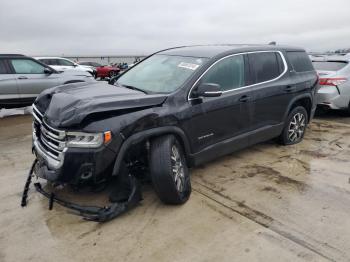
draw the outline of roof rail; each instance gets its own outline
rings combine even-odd
[[[14,56],[23,57],[26,55],[18,54],[0,54],[0,57]]]

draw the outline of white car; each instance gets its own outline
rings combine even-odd
[[[79,71],[83,71],[88,72],[92,75],[94,76],[96,71],[92,68],[88,66],[80,65],[68,59],[59,57],[35,57],[35,59],[47,65],[48,65],[58,71],[74,70]]]

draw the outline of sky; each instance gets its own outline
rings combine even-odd
[[[173,1],[157,0],[0,0],[0,53],[22,53],[28,55],[66,55],[145,55],[169,47],[199,44],[264,44],[274,41],[278,43],[303,47],[308,51],[320,51],[333,50],[341,48],[350,48],[350,0],[344,0],[218,0],[179,0]]]

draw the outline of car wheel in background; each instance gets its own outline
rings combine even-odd
[[[280,142],[284,145],[289,145],[296,144],[302,141],[303,138],[305,133],[308,121],[308,115],[304,107],[300,106],[296,106],[288,115],[286,123],[281,135],[280,136]]]
[[[160,137],[153,140],[151,145],[150,164],[150,172],[154,189],[161,201],[167,204],[181,204],[186,202],[191,194],[191,187],[190,178],[185,156],[182,147],[174,135],[167,135],[166,136]]]
[[[116,71],[113,71],[109,72],[109,77],[112,78],[116,76],[117,74],[117,72]]]

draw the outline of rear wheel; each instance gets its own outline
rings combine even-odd
[[[182,147],[174,135],[167,135],[166,136],[160,137],[153,140],[151,145],[150,166],[151,180],[152,178],[153,185],[156,192],[161,201],[167,204],[181,204],[187,201],[191,193],[191,187],[189,173]]]
[[[308,116],[306,111],[304,107],[300,106],[297,106],[289,113],[285,126],[281,135],[280,138],[281,143],[285,145],[297,144],[297,143],[301,142],[304,136],[306,128],[308,121]]]

